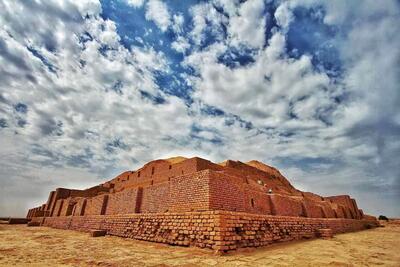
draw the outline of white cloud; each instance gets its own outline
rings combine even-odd
[[[146,11],[145,16],[147,20],[152,20],[157,26],[160,30],[164,32],[167,30],[171,23],[171,17],[169,13],[167,5],[163,2],[159,0],[149,0],[147,4],[146,5]]]
[[[214,4],[218,6],[223,8],[226,13],[230,16],[234,16],[237,12],[237,8],[239,4],[239,0],[213,0]]]
[[[98,0],[87,0],[83,1],[77,1],[72,4],[76,5],[82,16],[90,15],[91,16],[98,15],[101,13],[102,9],[101,10],[101,5]],[[68,0],[67,3],[69,2]],[[129,0],[131,1],[133,0]]]
[[[236,16],[232,16],[229,21],[228,33],[231,39],[232,44],[237,45],[242,44],[247,45],[253,48],[260,48],[264,45],[265,41],[265,30],[266,20],[264,16],[264,1],[262,0],[245,1],[240,7]]]
[[[1,18],[9,18],[12,11],[13,17],[5,23],[7,31],[0,29],[2,55],[0,55],[0,97],[0,118],[5,119],[7,123],[7,128],[0,128],[1,144],[9,143],[15,149],[11,156],[3,145],[0,151],[1,158],[7,156],[11,161],[1,161],[0,179],[3,183],[6,176],[20,184],[30,176],[36,181],[31,185],[36,188],[40,187],[39,181],[49,184],[36,193],[29,193],[29,188],[24,188],[28,197],[45,199],[50,186],[77,186],[84,187],[94,183],[100,174],[102,179],[117,174],[118,170],[129,169],[141,162],[153,159],[173,148],[174,144],[169,144],[168,138],[186,139],[190,132],[191,121],[185,103],[181,99],[161,93],[155,82],[153,71],[168,72],[167,62],[162,52],[156,51],[151,47],[126,49],[120,43],[114,22],[93,16],[78,23],[62,23],[56,14],[42,14],[53,24],[43,23],[39,13],[35,20],[25,15],[30,9],[22,3],[14,3],[12,8],[1,8]],[[52,36],[42,35],[32,28],[39,28],[44,32],[49,31],[59,36],[70,37],[54,40],[54,52],[49,51],[43,46]],[[9,201],[24,201],[11,198],[8,192],[15,192],[15,183],[3,187],[1,195],[9,197]],[[141,91],[162,97],[164,102],[157,104],[142,95]],[[22,101],[27,107],[27,114],[18,114],[13,107]],[[122,145],[111,148],[112,153],[105,149],[117,139]],[[70,176],[76,177],[75,184],[66,184],[65,179]],[[34,54],[27,49],[27,45],[35,48],[38,54]],[[22,118],[27,123],[22,127],[18,126]],[[53,181],[53,175],[59,175],[61,180]],[[8,173],[8,169],[22,169],[13,173]],[[2,205],[1,212],[11,212]],[[48,66],[53,66],[56,73],[50,71]],[[40,8],[44,9],[48,6],[44,3]],[[82,36],[86,36],[86,41],[82,42]]]
[[[176,40],[171,44],[171,47],[178,52],[183,53],[185,53],[186,50],[190,48],[190,44],[188,42],[184,37],[180,36],[178,36]]]
[[[290,103],[307,96],[326,94],[329,98],[329,92],[322,93],[329,85],[329,80],[326,75],[314,71],[309,57],[304,56],[297,60],[282,57],[285,52],[285,38],[280,34],[275,34],[271,39],[268,47],[257,55],[254,63],[249,65],[232,69],[217,61],[218,54],[201,52],[188,57],[186,63],[198,69],[201,79],[194,79],[196,97],[207,104],[221,108],[226,111],[240,116],[260,127],[276,127],[289,121]],[[322,107],[326,104],[317,101],[313,107],[314,109]],[[224,50],[216,50],[218,46],[214,46],[215,52]]]
[[[275,29],[266,49],[261,48],[263,41],[256,41],[238,33],[230,34],[231,38],[211,45],[186,57],[185,64],[195,68],[199,77],[188,77],[196,89],[194,93],[195,99],[251,122],[258,129],[271,129],[266,132],[257,134],[251,130],[237,131],[233,125],[227,129],[223,123],[219,124],[214,120],[208,124],[204,118],[199,124],[217,129],[229,150],[220,149],[217,154],[210,151],[210,155],[219,158],[223,156],[245,158],[261,158],[274,162],[274,156],[303,161],[309,159],[331,159],[333,168],[322,168],[314,174],[311,169],[302,174],[298,171],[292,173],[302,178],[304,183],[311,182],[308,189],[326,194],[338,194],[345,191],[363,199],[370,212],[379,212],[375,200],[379,191],[388,196],[388,200],[379,200],[384,206],[400,198],[398,188],[400,174],[391,158],[400,152],[396,139],[400,133],[399,116],[399,60],[400,56],[398,28],[394,27],[400,20],[399,4],[389,0],[385,6],[374,1],[360,2],[300,1],[283,1],[274,14],[280,29]],[[297,59],[289,58],[285,50],[287,29],[296,26],[291,10],[299,6],[324,8],[327,13],[319,12],[323,22],[330,26],[339,27],[341,34],[333,36],[343,70],[342,77],[331,78],[322,70],[316,70],[312,63],[312,55],[303,55]],[[243,66],[227,67],[218,58],[237,42],[260,50],[254,56],[254,62]],[[229,28],[236,19],[241,26],[251,22],[257,12],[245,15],[237,11],[236,16],[231,16]],[[334,186],[328,190],[322,189],[332,182]],[[264,153],[258,151],[261,146],[269,149]],[[400,211],[391,209],[392,215]],[[240,26],[234,30],[241,33]],[[233,6],[230,12],[235,13]],[[204,146],[203,150],[210,149]]]
[[[136,8],[142,7],[144,3],[144,0],[127,0],[127,3],[132,6]]]
[[[184,16],[181,14],[177,14],[173,15],[173,23],[172,27],[175,33],[181,33],[183,31],[184,21]]]
[[[223,34],[222,24],[226,24],[227,19],[218,12],[211,3],[203,3],[192,6],[190,10],[192,17],[193,30],[189,33],[191,37],[195,43],[195,44],[200,45],[204,41],[205,35],[205,31],[208,30],[210,35],[211,34],[218,40],[222,40]]]
[[[278,25],[284,29],[285,31],[288,28],[291,22],[294,18],[293,17],[292,11],[290,10],[289,3],[291,2],[284,2],[283,4],[279,5],[277,9],[276,10],[274,15]]]

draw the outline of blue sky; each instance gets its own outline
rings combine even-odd
[[[229,158],[244,161],[255,159],[278,167],[298,189],[326,195],[349,194],[356,198],[365,212],[377,215],[399,216],[400,184],[399,158],[400,154],[400,63],[400,7],[398,1],[256,0],[171,1],[152,0],[12,1],[0,0],[0,183],[0,215],[24,215],[27,208],[42,203],[50,190],[59,187],[85,188],[104,181],[127,169],[135,169],[150,160],[172,156],[199,156],[218,162]]]

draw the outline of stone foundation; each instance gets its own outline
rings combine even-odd
[[[193,246],[212,249],[219,252],[225,252],[239,248],[267,246],[272,243],[318,237],[321,229],[332,229],[332,234],[356,231],[378,226],[378,222],[375,218],[358,220],[341,218],[310,218],[251,214],[239,212],[215,211],[172,213],[113,215],[68,216],[37,218],[33,219],[40,221],[42,225],[62,229],[69,229],[89,232],[93,230],[105,230],[110,235],[182,246]]]

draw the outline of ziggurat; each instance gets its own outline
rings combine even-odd
[[[355,200],[346,195],[323,197],[313,193],[296,190],[277,169],[256,161],[244,163],[230,160],[217,164],[198,157],[190,158],[176,157],[168,159],[151,161],[136,171],[127,171],[104,183],[85,190],[59,188],[51,192],[46,203],[28,211],[27,218],[34,224],[58,228],[84,231],[101,230],[110,235],[184,246],[194,246],[213,249],[219,253],[246,247],[258,247],[278,242],[317,237],[328,237],[333,234],[370,228],[378,225],[376,218],[365,214],[358,208]]]

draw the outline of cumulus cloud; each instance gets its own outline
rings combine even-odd
[[[171,45],[172,48],[178,52],[183,53],[189,48],[190,48],[190,44],[188,42],[184,37],[180,36],[178,36],[178,37]]]
[[[223,40],[223,29],[222,25],[226,23],[227,19],[221,14],[217,11],[211,3],[203,3],[192,6],[189,10],[192,16],[192,20],[193,28],[190,33],[190,37],[191,37],[196,45],[201,45],[205,40],[207,34],[211,35],[218,40]]]
[[[265,28],[266,20],[264,16],[264,0],[255,0],[253,1],[247,1],[243,3],[237,11],[237,14],[231,17],[229,21],[228,32],[232,41],[234,45],[244,44],[250,46],[254,48],[259,48],[263,46],[265,42]]]
[[[184,16],[181,14],[177,14],[173,15],[173,23],[172,27],[175,33],[181,33],[183,31],[184,21]]]
[[[289,4],[291,2],[284,2],[283,4],[279,5],[274,14],[276,20],[278,25],[284,29],[286,30],[289,26],[291,22],[293,19],[293,15],[291,10],[290,9]]]
[[[328,193],[322,188],[338,179],[337,190],[349,191],[375,207],[379,206],[366,199],[372,189],[388,195],[388,199],[379,199],[383,206],[400,198],[398,188],[400,175],[394,166],[388,175],[387,168],[394,163],[388,158],[399,149],[394,139],[400,132],[397,118],[399,103],[398,87],[399,81],[399,53],[397,28],[392,26],[399,23],[399,8],[395,1],[388,1],[387,5],[376,6],[376,2],[367,2],[365,6],[355,1],[351,3],[336,3],[329,1],[294,1],[280,3],[274,13],[278,28],[272,30],[272,35],[265,48],[262,47],[264,35],[258,40],[244,37],[239,34],[230,33],[230,40],[214,44],[201,51],[196,51],[184,59],[184,63],[196,69],[199,76],[191,77],[191,82],[195,88],[194,97],[200,101],[242,118],[258,128],[272,129],[264,133],[269,138],[257,144],[267,147],[271,153],[285,159],[281,162],[264,154],[264,157],[290,168],[288,162],[298,165],[310,161],[315,168],[317,162],[328,160],[334,161],[331,168],[320,168],[315,172],[303,166],[302,172],[299,168],[289,174],[300,177],[306,182],[318,177],[322,180],[307,188]],[[296,57],[290,56],[286,45],[290,27],[296,27],[294,11],[299,8],[322,8],[326,11],[318,13],[324,25],[342,28],[342,34],[332,37],[338,51],[340,64],[343,70],[341,77],[332,77],[329,71],[315,67],[315,55],[305,54]],[[233,67],[220,59],[236,43],[258,49],[251,63]],[[236,11],[237,15],[230,18],[228,25],[232,25],[232,19],[251,21],[255,13],[245,15],[243,4]],[[341,159],[336,159],[337,155],[341,155]],[[376,178],[384,176],[392,178]],[[265,27],[259,23],[259,28]]]
[[[133,48],[129,50],[122,46],[113,21],[103,19],[96,15],[84,18],[86,11],[82,14],[71,2],[69,12],[62,11],[61,7],[56,6],[51,2],[42,3],[43,6],[32,6],[24,2],[13,2],[12,6],[1,8],[2,25],[6,25],[6,29],[1,29],[0,79],[2,83],[0,87],[1,99],[0,107],[2,120],[5,122],[1,129],[1,144],[11,143],[9,148],[2,146],[1,157],[10,159],[1,162],[1,179],[14,179],[15,183],[2,187],[2,196],[9,197],[14,187],[30,178],[35,181],[35,192],[29,193],[32,183],[20,188],[33,198],[39,194],[43,197],[52,185],[62,186],[63,177],[76,176],[72,186],[86,186],[107,175],[115,174],[116,169],[125,169],[138,164],[138,159],[146,158],[150,160],[161,152],[151,148],[154,154],[147,153],[149,146],[158,146],[170,138],[184,139],[189,133],[191,124],[184,101],[176,97],[162,94],[158,89],[153,73],[169,70],[163,53],[150,48]],[[43,10],[51,8],[58,12],[39,14],[34,18],[25,14],[32,8]],[[1,205],[2,212],[12,214],[12,208]],[[31,29],[36,28],[45,33],[52,32],[48,35]],[[46,49],[46,44],[52,42],[51,49]],[[55,174],[59,176],[59,180],[53,180]],[[49,25],[43,19],[54,22]],[[169,150],[167,145],[160,151]],[[163,101],[156,103],[154,97]],[[61,18],[71,23],[62,23]],[[49,184],[40,189],[42,183]],[[24,105],[25,109],[14,107]],[[67,17],[59,17],[61,12]],[[13,154],[8,155],[13,147]],[[44,170],[39,165],[46,166]]]
[[[270,127],[285,126],[286,122],[290,121],[291,103],[296,103],[299,99],[312,98],[315,94],[327,99],[332,92],[326,91],[329,87],[329,79],[325,74],[314,71],[309,57],[304,56],[297,60],[282,57],[285,53],[285,37],[277,33],[271,39],[267,48],[259,53],[255,62],[247,66],[232,69],[217,60],[218,52],[214,53],[201,52],[190,55],[186,62],[197,69],[201,76],[201,79],[194,78],[193,82],[197,88],[195,96],[210,105],[215,106],[234,114],[238,115],[260,127]],[[305,112],[297,115],[300,119],[304,117],[309,124],[319,125],[313,116],[306,117],[304,113],[314,112],[319,108],[325,108],[325,104],[330,105],[330,103],[315,101],[309,107],[310,111],[304,110]]]
[[[149,0],[147,4],[146,5],[146,11],[145,15],[147,20],[152,20],[157,25],[160,30],[164,32],[167,30],[171,23],[171,17],[169,13],[167,5],[163,2],[159,0]]]
[[[132,6],[136,8],[143,6],[144,2],[144,0],[127,0],[127,3]]]

